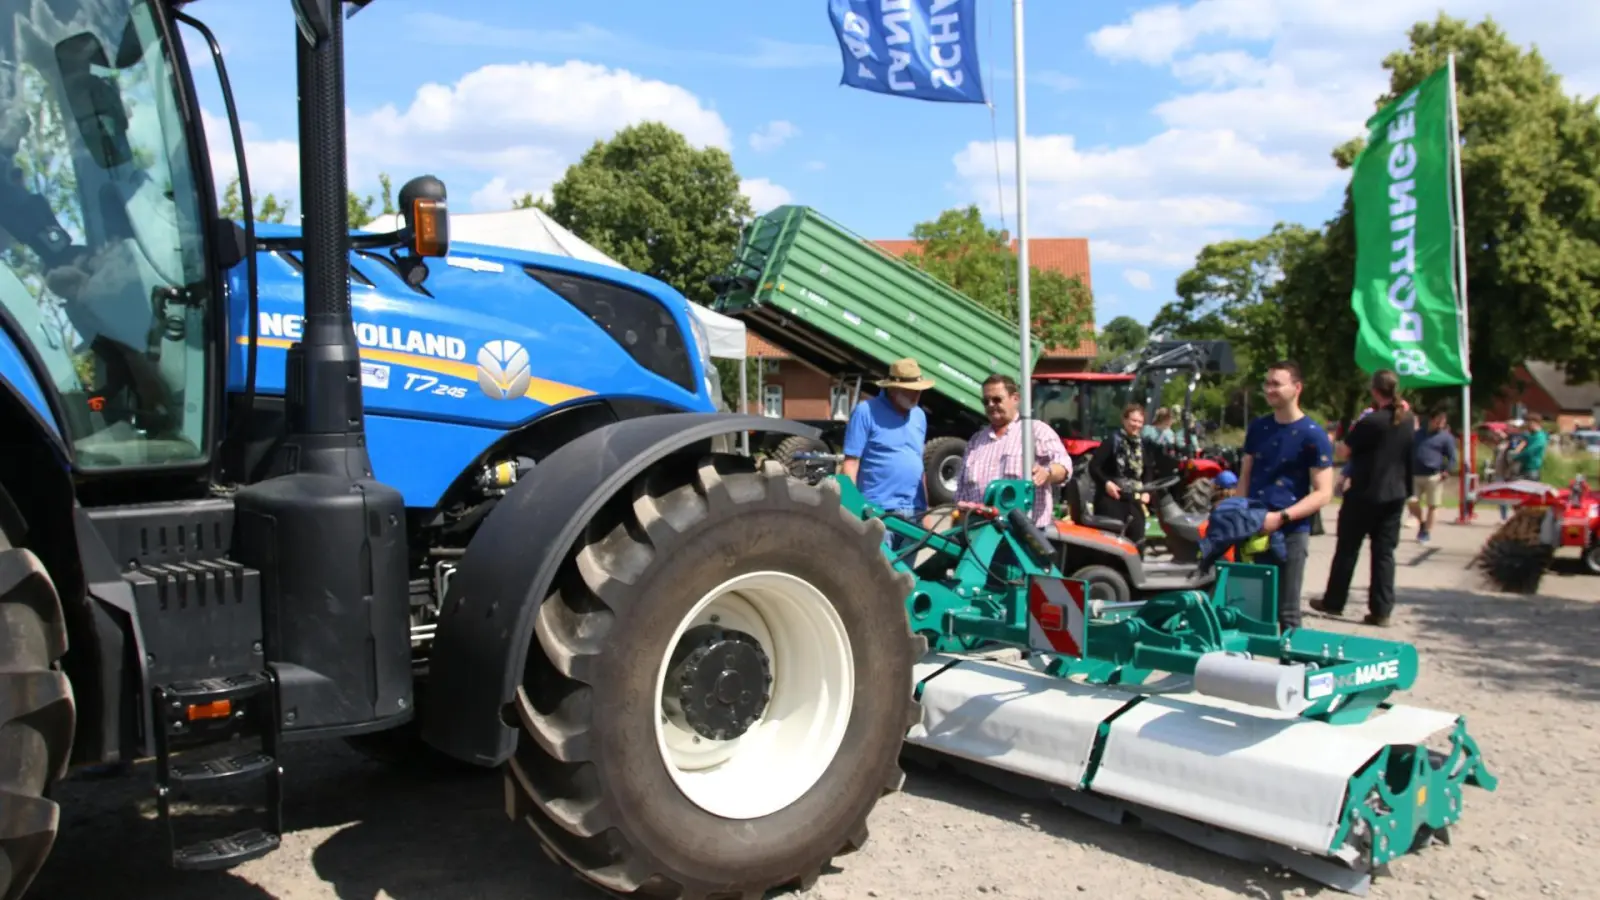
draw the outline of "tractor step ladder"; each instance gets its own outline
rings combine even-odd
[[[210,870],[226,868],[264,856],[278,848],[283,830],[282,795],[282,767],[278,757],[280,742],[277,681],[273,672],[265,671],[162,685],[155,689],[156,786],[160,817],[166,832],[173,867],[183,870]],[[232,834],[179,845],[173,820],[171,805],[181,795],[228,788],[247,783],[263,783],[265,823]],[[178,752],[211,750],[248,737],[257,738],[258,748],[226,747],[226,752],[197,759],[174,759]]]

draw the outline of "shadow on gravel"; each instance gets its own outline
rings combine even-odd
[[[1513,695],[1522,690],[1536,690],[1592,702],[1600,701],[1600,603],[1538,595],[1480,594],[1460,591],[1408,588],[1398,591],[1399,612],[1412,620],[1420,631],[1454,639],[1451,646],[1432,647],[1427,654],[1430,661],[1444,660],[1453,670],[1490,683],[1496,691]],[[1573,575],[1593,579],[1600,597],[1600,577]],[[1546,580],[1563,576],[1554,572],[1545,574]]]
[[[27,892],[27,898],[116,898],[120,900],[279,900],[274,895],[227,872],[181,872],[170,866],[166,836],[155,817],[152,781],[143,768],[127,778],[74,779],[57,786],[54,797],[62,807],[60,829],[49,859]],[[206,816],[206,835],[226,834],[258,824],[233,815]],[[149,819],[139,813],[143,804],[152,815]]]
[[[1173,879],[1170,895],[1177,897],[1186,893],[1183,882],[1207,884],[1253,900],[1283,900],[1290,897],[1345,895],[1282,869],[1242,861],[1207,851],[1163,832],[1147,829],[1131,819],[1120,825],[1109,824],[1048,799],[1026,797],[992,785],[972,776],[969,772],[940,764],[933,768],[921,754],[903,756],[907,777],[904,792],[1010,822],[1020,821],[1069,845],[1078,845],[1094,853],[1106,853],[1153,867]],[[1071,868],[1058,862],[1050,865],[1061,873],[1060,896],[1072,896],[1084,886],[1073,881]]]
[[[366,760],[336,741],[288,746],[285,755],[285,847],[229,872],[179,872],[169,866],[164,833],[153,816],[154,802],[148,765],[123,779],[69,780],[57,792],[64,809],[61,837],[28,896],[32,898],[115,898],[119,900],[274,900],[329,897],[351,900],[595,900],[603,895],[548,860],[525,825],[509,821],[502,809],[502,777],[496,772],[431,773],[396,769]],[[224,807],[192,821],[179,820],[192,836],[215,836],[262,824],[258,814]],[[232,790],[207,795],[214,803],[255,805],[259,795]],[[307,836],[306,831],[337,829],[332,834]],[[255,880],[270,885],[277,894],[254,885]],[[317,845],[307,860],[307,838]]]
[[[341,900],[431,900],[442,897],[461,900],[596,900],[603,895],[547,859],[527,825],[509,820],[503,808],[503,780],[499,772],[475,771],[440,773],[392,768],[358,759],[331,784],[306,794],[296,820],[321,819],[351,823],[325,839],[311,856],[311,866]]]

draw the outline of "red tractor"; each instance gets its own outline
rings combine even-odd
[[[1236,369],[1230,345],[1227,341],[1159,341],[1150,343],[1134,359],[1114,362],[1106,371],[1034,375],[1033,417],[1048,423],[1062,438],[1077,470],[1083,468],[1100,443],[1119,428],[1122,410],[1128,402],[1140,401],[1149,409],[1160,402],[1166,384],[1175,377],[1184,377],[1184,404],[1177,430],[1188,438],[1174,448],[1166,463],[1182,476],[1183,490],[1177,493],[1182,507],[1189,512],[1209,512],[1218,489],[1227,486],[1228,479],[1218,477],[1237,466],[1226,449],[1203,447],[1196,436],[1190,402],[1202,373],[1232,374]],[[1161,475],[1170,470],[1158,464]]]

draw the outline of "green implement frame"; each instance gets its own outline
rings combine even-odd
[[[1115,721],[1144,704],[1171,710],[1168,719],[1229,717],[1264,738],[1291,730],[1302,749],[1345,740],[1371,746],[1347,768],[1319,772],[1337,778],[1323,824],[1332,842],[1289,845],[1368,870],[1427,844],[1461,816],[1464,787],[1497,788],[1462,717],[1394,705],[1391,697],[1415,683],[1419,666],[1417,650],[1403,642],[1303,628],[1279,630],[1275,568],[1222,562],[1210,592],[1176,591],[1129,603],[1089,602],[1085,581],[1063,577],[1054,565],[1048,542],[1027,516],[1034,487],[1027,481],[998,480],[988,487],[983,504],[961,504],[955,525],[937,533],[869,504],[847,477],[834,476],[845,508],[864,519],[884,521],[886,553],[895,567],[916,579],[905,603],[912,630],[927,638],[934,655],[949,659],[914,687],[919,703],[946,672],[997,646],[1017,649],[1032,660],[1032,672],[1059,687],[1061,705],[1085,702],[1078,686],[1116,690],[1118,699],[1103,720],[1081,780],[1059,786],[1094,795],[1106,779],[1100,759],[1119,741],[1151,741],[1150,751],[1180,755],[1178,744],[1205,744],[1198,732],[1116,734]],[[1447,730],[1447,748],[1437,752],[1379,721],[1394,710],[1398,721],[1426,718]],[[929,726],[928,742],[984,726],[968,711],[961,725]],[[1189,755],[1190,765],[1236,765],[1252,751],[1242,746],[1234,760]],[[1060,742],[1030,735],[1028,747],[1052,746]],[[1001,692],[1014,700],[1034,690],[1020,687]],[[1264,682],[1282,690],[1274,695],[1257,689]],[[1293,767],[1296,760],[1273,757],[1271,763]],[[1172,677],[1191,680],[1181,689],[1170,686]],[[1014,738],[1028,727],[1006,724]],[[989,708],[974,700],[961,709]],[[1238,798],[1245,806],[1262,798]]]

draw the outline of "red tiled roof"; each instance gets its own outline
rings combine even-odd
[[[779,360],[791,358],[789,353],[754,333],[746,330],[746,349],[747,357],[752,358],[779,359]]]
[[[1058,272],[1069,277],[1078,276],[1086,288],[1092,289],[1088,240],[1084,238],[1029,238],[1029,266],[1042,270]],[[1048,347],[1040,357],[1058,359],[1093,359],[1097,353],[1096,341],[1091,336],[1074,347]],[[893,255],[902,256],[917,248],[920,242],[910,239],[880,239],[872,242]],[[1018,242],[1014,239],[1009,243],[1014,254],[1017,250]],[[1094,324],[1091,314],[1090,326],[1092,336]]]

